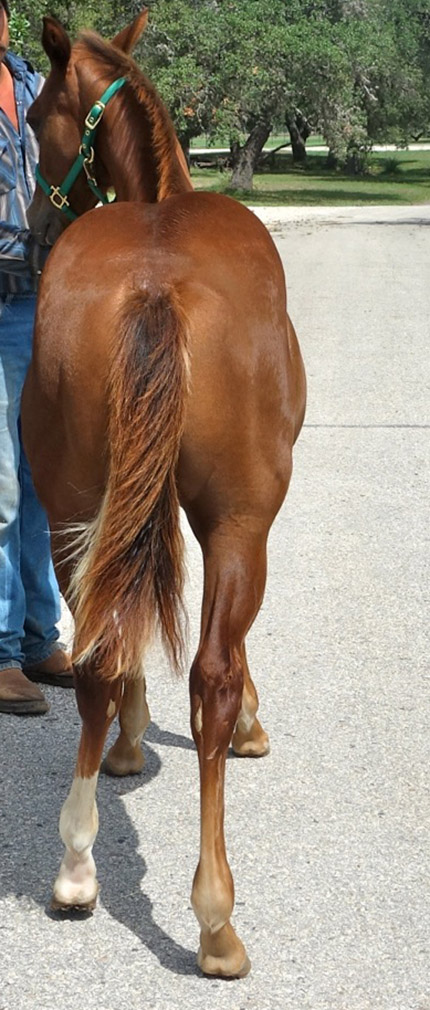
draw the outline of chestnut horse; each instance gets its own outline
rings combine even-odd
[[[87,32],[73,46],[56,19],[44,19],[43,43],[51,64],[50,74],[28,117],[40,141],[40,180],[30,211],[31,230],[40,242],[53,243],[73,217],[79,218],[61,236],[49,258],[40,284],[33,358],[23,398],[23,430],[36,488],[49,516],[54,557],[60,584],[75,616],[76,694],[83,725],[74,780],[59,821],[65,854],[54,889],[55,907],[93,907],[98,892],[92,848],[97,832],[96,785],[107,729],[118,712],[121,733],[105,759],[111,774],[125,775],[142,770],[141,738],[149,720],[141,658],[155,626],[159,628],[176,667],[181,661],[182,544],[179,526],[180,502],[204,554],[204,583],[200,643],[190,672],[191,727],[199,758],[201,793],[201,852],[192,888],[192,902],[201,930],[198,964],[205,973],[227,977],[244,976],[251,964],[230,922],[235,894],[223,838],[225,758],[231,741],[235,754],[257,756],[268,752],[268,738],[257,719],[258,699],[247,664],[244,639],[261,605],[265,585],[267,535],[287,492],[292,466],[292,447],[302,425],[305,403],[304,370],[295,333],[287,314],[284,274],[274,243],[259,219],[237,202],[220,195],[193,192],[186,165],[169,117],[158,95],[129,56],[147,20],[144,12],[110,44]],[[112,187],[118,202],[91,209]]]

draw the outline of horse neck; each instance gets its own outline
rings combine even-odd
[[[127,98],[120,93],[105,114],[100,135],[97,139],[97,152],[103,166],[107,184],[113,187],[120,201],[157,202],[171,195],[193,190],[184,156],[167,113],[159,99],[150,95],[147,101],[128,88]]]

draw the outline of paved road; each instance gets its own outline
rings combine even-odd
[[[246,980],[229,984],[202,978],[195,969],[197,930],[188,899],[198,846],[197,760],[189,738],[187,684],[172,681],[158,652],[152,654],[148,671],[153,722],[148,732],[144,781],[101,781],[99,795],[101,826],[96,852],[102,889],[100,904],[92,920],[55,922],[44,910],[62,849],[57,833],[58,812],[69,785],[79,725],[71,692],[49,692],[53,707],[47,717],[26,722],[1,716],[1,770],[0,1009],[5,1010],[310,1010],[430,1010],[429,815],[429,764],[428,565],[430,208],[373,208],[270,212],[276,240],[287,271],[291,311],[301,338],[310,381],[307,423],[296,449],[295,470],[288,500],[272,532],[268,592],[250,643],[251,662],[260,689],[262,720],[272,736],[272,754],[261,762],[228,761],[227,837],[237,888],[235,922],[249,949],[254,971]],[[191,639],[196,641],[201,573],[197,549],[189,537]]]

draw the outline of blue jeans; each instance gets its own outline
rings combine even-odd
[[[60,616],[60,596],[51,558],[49,529],[46,515],[35,494],[29,467],[21,442],[19,417],[22,390],[31,355],[36,296],[26,297],[14,296],[5,302],[0,300],[0,670],[10,667],[20,668],[47,659],[59,646],[56,624]]]

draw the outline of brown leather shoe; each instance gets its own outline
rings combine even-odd
[[[73,674],[73,668],[70,655],[60,648],[55,650],[51,655],[38,663],[24,666],[24,671],[27,678],[33,682],[45,683],[51,686],[58,686],[68,688],[74,687]]]
[[[0,671],[0,712],[18,715],[30,715],[45,714],[49,709],[49,705],[39,688],[28,680],[20,668],[8,668]]]

